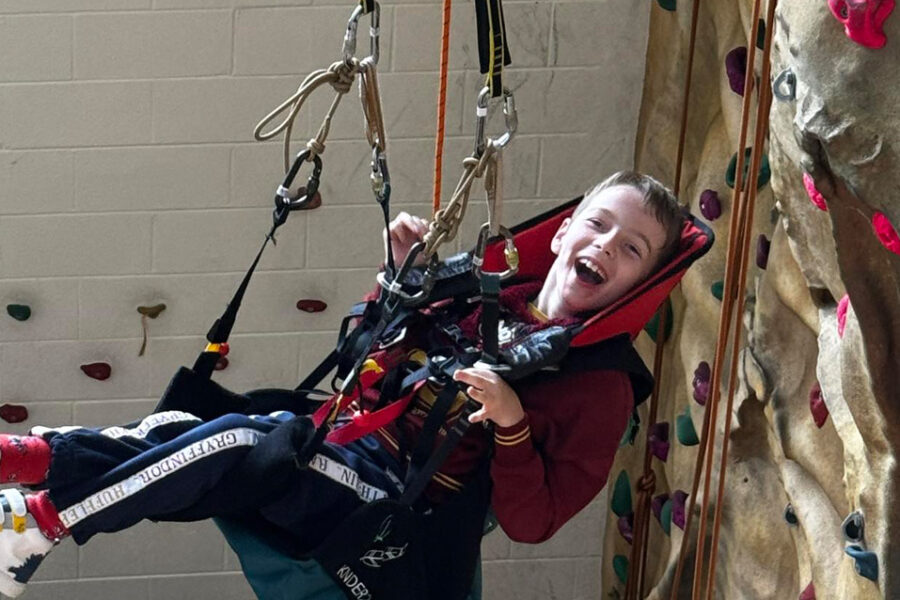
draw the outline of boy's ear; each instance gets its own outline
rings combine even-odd
[[[561,247],[561,241],[572,221],[571,216],[563,220],[551,241],[550,247],[551,251],[554,255],[558,255]]]

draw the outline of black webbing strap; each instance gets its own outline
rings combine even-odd
[[[408,465],[404,484],[410,487],[426,462],[434,447],[434,443],[439,431],[444,424],[448,413],[460,389],[453,381],[444,386],[435,399],[425,420]]]
[[[470,425],[469,417],[480,408],[479,403],[468,397],[458,417],[440,445],[430,456],[411,481],[407,478],[407,486],[399,501],[411,505],[424,490],[430,480],[460,441]],[[481,329],[482,335],[482,351],[480,361],[489,365],[497,365],[498,346],[500,274],[483,272],[480,277],[482,301]],[[459,386],[451,379],[442,392],[451,393],[448,388],[459,390]],[[437,409],[437,399],[432,409]],[[423,430],[420,436],[427,433]],[[421,445],[415,449],[420,450]]]
[[[494,273],[482,272],[480,277],[482,310],[481,319],[482,345],[482,361],[494,365],[498,363],[499,351],[498,333],[499,315],[500,273]]]
[[[505,25],[501,0],[475,0],[478,41],[480,72],[486,75],[485,85],[489,87],[491,97],[499,97],[503,92],[502,77],[502,68],[511,63],[510,53],[506,42]]]
[[[272,235],[276,227],[273,226],[272,231],[266,237],[253,262],[243,278],[238,288],[221,317],[216,320],[205,337],[210,344],[221,344],[227,341],[235,322],[236,316],[251,278],[269,241],[274,239]],[[218,352],[203,351],[196,360],[193,369],[196,374],[204,378],[210,377],[220,356]]]
[[[462,438],[470,425],[469,416],[478,409],[478,405],[470,398],[465,404],[461,413],[447,434],[443,442],[431,455],[404,491],[399,501],[411,506],[422,493],[433,476]]]
[[[368,14],[374,9],[375,5],[375,0],[359,0],[359,4],[363,10],[363,14]]]

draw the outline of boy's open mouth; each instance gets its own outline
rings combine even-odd
[[[576,275],[580,281],[593,285],[597,285],[602,283],[606,280],[606,276],[597,265],[585,259],[578,259],[575,266]]]

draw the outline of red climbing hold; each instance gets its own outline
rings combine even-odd
[[[722,212],[721,203],[718,193],[714,190],[710,189],[706,189],[701,194],[699,204],[702,214],[708,221],[713,221],[719,218]]]
[[[836,19],[844,25],[845,34],[854,42],[869,48],[882,48],[886,42],[886,36],[882,26],[895,7],[895,0],[828,0],[829,8]]]
[[[324,301],[313,299],[302,299],[297,301],[296,305],[299,310],[310,313],[315,313],[324,311],[327,307],[327,305]]]
[[[808,586],[802,591],[798,599],[799,600],[816,600],[815,588],[813,582],[810,582]]]
[[[0,418],[9,423],[18,423],[24,421],[28,418],[28,411],[25,406],[8,404],[3,404],[0,408]]]
[[[228,355],[230,351],[230,347],[228,343],[224,342],[219,345],[219,351],[218,351],[221,357],[224,357]]]
[[[837,318],[837,325],[839,337],[843,337],[846,323],[847,312],[850,302],[849,297],[846,293],[838,302],[836,314]]]
[[[223,370],[227,368],[229,364],[229,360],[222,354],[217,361],[214,367],[214,370],[219,371]]]
[[[826,202],[821,193],[816,189],[814,179],[807,173],[803,173],[803,183],[810,200],[816,207],[823,211],[827,211],[828,210]]]
[[[81,370],[89,377],[102,381],[108,379],[111,375],[111,367],[108,363],[100,362],[86,364],[80,366]]]
[[[747,66],[747,56],[748,52],[746,47],[741,46],[733,49],[727,54],[725,59],[726,73],[729,83],[730,88],[736,93],[743,96]]]
[[[701,361],[695,370],[692,383],[693,387],[693,399],[701,405],[705,405],[709,395],[709,389],[711,374],[711,369],[709,364],[705,361]]]
[[[885,248],[894,253],[900,255],[900,237],[894,228],[887,216],[880,212],[875,212],[872,218],[872,226],[879,240]]]
[[[822,428],[830,414],[824,400],[820,384],[816,382],[809,392],[809,406],[815,423],[818,428]]]

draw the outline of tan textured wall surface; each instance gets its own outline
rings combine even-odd
[[[771,79],[793,74],[796,91],[773,101],[765,150],[771,164],[771,178],[761,184],[753,218],[744,311],[738,317],[741,351],[737,362],[733,411],[727,412],[727,361],[717,422],[716,470],[727,421],[731,426],[720,532],[713,597],[728,599],[897,599],[897,353],[900,336],[900,256],[897,159],[898,120],[895,101],[888,91],[896,87],[900,22],[891,2],[862,2],[780,2],[768,28],[773,32]],[[726,75],[726,55],[735,48],[753,45],[751,1],[701,3],[682,198],[699,214],[701,194],[711,188],[722,198],[722,217],[704,216],[718,236],[716,247],[687,273],[675,302],[676,326],[666,361],[659,420],[671,423],[687,410],[698,430],[710,405],[702,406],[693,398],[692,380],[699,361],[713,362],[721,305],[710,289],[724,274],[733,197],[724,177],[729,160],[738,148],[741,101]],[[681,93],[690,25],[690,3],[679,2],[678,12],[652,12],[647,78],[635,154],[639,168],[673,174]],[[684,532],[674,523],[666,535],[663,519],[651,519],[646,590],[649,598],[669,598]],[[691,489],[698,446],[680,443],[672,428],[668,461],[653,460],[658,494]],[[613,574],[613,555],[627,556],[630,550],[612,517],[607,531],[604,588],[613,598],[625,588]],[[865,44],[838,20],[845,9],[852,25],[862,21],[882,27],[887,44]],[[619,454],[613,476],[622,468],[637,480],[646,426],[633,447]],[[690,598],[695,545],[688,545],[688,567],[679,585],[679,598]],[[872,225],[877,213],[891,222],[893,237],[880,241]],[[859,514],[866,524],[857,536],[841,525],[850,514]],[[766,260],[758,260],[757,239],[763,234],[772,242]],[[806,175],[823,195],[818,209],[803,183]],[[716,507],[717,476],[709,491],[696,494]],[[761,51],[751,66],[758,80],[764,71]],[[697,506],[692,534],[697,537],[700,510]]]
[[[293,91],[307,72],[338,59],[344,24],[354,3],[327,0],[8,0],[0,3],[0,301],[30,305],[34,315],[25,323],[0,314],[0,403],[26,404],[31,416],[16,431],[37,424],[107,424],[130,420],[148,411],[178,365],[192,361],[208,327],[230,295],[269,223],[272,192],[281,178],[280,144],[251,141],[256,121]],[[631,165],[644,70],[649,3],[620,0],[507,2],[506,17],[514,66],[506,79],[517,95],[520,133],[505,155],[506,220],[513,222],[576,194],[610,171]],[[269,385],[290,386],[328,350],[343,311],[369,286],[380,257],[380,227],[368,182],[368,158],[357,99],[348,96],[339,109],[324,157],[321,210],[293,215],[262,262],[235,330],[229,368],[216,378],[237,390]],[[220,535],[209,523],[172,526],[143,524],[123,534],[99,537],[81,549],[68,542],[54,551],[39,571],[25,598],[243,599],[252,597]],[[440,14],[438,2],[384,2],[380,75],[396,209],[429,212]],[[485,598],[572,599],[598,597],[604,504],[598,500],[552,541],[535,547],[513,544],[497,532],[485,541]],[[461,159],[470,151],[475,97],[479,84],[472,3],[457,2],[454,9],[444,191],[455,185]],[[136,306],[166,302],[168,309],[149,325],[148,354],[138,358],[142,327]],[[329,94],[321,93],[298,124],[294,137],[301,143],[315,130]],[[114,375],[104,383],[87,378],[78,365],[95,361],[110,361]],[[328,311],[310,316],[293,308],[300,297],[326,300]],[[483,210],[477,191],[464,237],[468,245]]]

